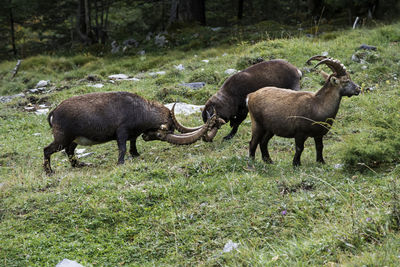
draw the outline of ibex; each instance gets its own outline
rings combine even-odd
[[[323,152],[323,137],[329,130],[337,114],[342,96],[347,96],[349,97],[360,94],[360,87],[352,81],[349,74],[344,66],[337,60],[320,56],[314,56],[307,61],[316,60],[320,61],[315,67],[324,64],[328,66],[334,73],[330,75],[322,71],[321,72],[326,81],[322,88],[315,92],[307,92],[303,91],[299,92],[273,87],[266,87],[248,95],[247,101],[252,123],[252,136],[249,148],[249,157],[254,159],[257,146],[259,145],[261,150],[262,158],[265,162],[272,163],[268,150],[268,142],[275,135],[288,138],[294,138],[296,147],[293,161],[293,165],[297,166],[301,164],[300,160],[301,154],[304,148],[304,142],[309,137],[313,137],[315,142],[317,162],[324,163]]]
[[[127,92],[108,92],[104,93],[93,93],[72,97],[64,101],[60,104],[52,111],[48,114],[48,122],[53,132],[54,140],[51,144],[44,148],[44,169],[48,174],[52,173],[50,162],[50,157],[53,153],[65,149],[72,167],[78,167],[86,165],[78,161],[74,155],[74,151],[77,145],[92,145],[104,143],[113,140],[117,140],[119,152],[118,163],[123,164],[126,151],[126,142],[130,140],[130,154],[134,157],[139,156],[136,145],[136,140],[142,133],[144,141],[157,140],[161,140],[180,145],[190,144],[201,138],[214,125],[209,122],[215,123],[215,117],[210,119],[209,121],[192,133],[179,135],[173,133],[175,127],[172,113],[169,109],[159,103],[147,100],[135,94]]]
[[[230,121],[230,125],[232,129],[230,133],[224,137],[224,140],[231,139],[237,132],[239,125],[244,121],[247,116],[248,111],[245,100],[247,95],[263,87],[272,86],[291,89],[296,91],[300,90],[300,79],[302,75],[301,71],[296,67],[284,60],[269,60],[253,65],[244,70],[233,75],[227,79],[217,93],[210,97],[206,103],[202,115],[203,121],[207,122],[207,113],[212,115],[215,108],[217,117],[222,119],[226,122]],[[218,130],[213,131],[214,136],[210,133],[207,139],[212,140]]]

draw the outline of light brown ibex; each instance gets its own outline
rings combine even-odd
[[[329,75],[324,72],[321,72],[326,81],[322,88],[315,92],[295,91],[273,87],[266,87],[248,95],[247,101],[252,123],[252,136],[249,148],[249,157],[254,159],[257,146],[259,145],[261,150],[262,158],[265,162],[272,162],[268,150],[268,142],[275,135],[288,138],[295,138],[296,150],[292,165],[297,166],[301,164],[300,160],[301,154],[304,148],[304,142],[309,137],[313,137],[315,141],[316,153],[316,158],[317,162],[324,163],[323,154],[323,137],[329,130],[337,114],[342,96],[347,96],[349,97],[360,94],[360,87],[352,81],[349,74],[343,65],[337,60],[320,56],[314,56],[308,62],[312,60],[317,60],[321,61],[315,67],[324,64],[328,66],[334,73]]]

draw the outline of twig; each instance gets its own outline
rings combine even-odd
[[[326,128],[324,129],[330,130],[331,125],[329,123],[325,122],[319,122],[303,116],[290,116],[287,118],[299,118],[311,121],[312,123],[313,121],[313,125],[316,124],[321,125],[319,126]],[[327,125],[329,126],[324,126]]]
[[[23,60],[18,60],[17,63],[12,72],[12,76],[11,79],[13,79],[17,74],[22,61]]]
[[[375,171],[370,167],[364,163],[357,163],[357,165],[360,165],[365,167],[374,173],[377,174],[377,172]]]
[[[316,26],[315,32],[315,36],[318,34],[320,22],[322,18],[323,12],[324,14],[325,6],[323,6],[321,13]]]
[[[351,28],[355,29],[358,22],[359,21],[359,17],[356,17],[355,22],[354,20],[353,27]]]
[[[332,185],[323,179],[313,175],[308,175],[308,176],[318,180],[329,186],[337,193],[346,201],[348,201],[341,192]]]

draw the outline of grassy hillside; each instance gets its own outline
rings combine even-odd
[[[73,57],[39,56],[25,59],[16,78],[12,81],[9,74],[16,62],[0,62],[0,93],[4,95],[14,94],[33,87],[40,80],[50,80],[52,91],[45,94],[31,94],[0,105],[0,262],[6,266],[53,266],[64,258],[75,260],[85,266],[112,266],[123,265],[140,266],[181,265],[334,266],[338,264],[348,266],[397,266],[400,262],[400,187],[399,183],[400,113],[399,87],[400,65],[400,23],[371,29],[331,32],[315,38],[289,36],[282,39],[268,39],[268,34],[261,42],[239,42],[235,45],[193,50],[165,50],[152,54],[100,58],[87,53]],[[243,69],[258,57],[286,59],[303,70],[302,89],[314,91],[321,87],[322,79],[303,64],[310,57],[324,52],[342,61],[352,73],[352,79],[363,87],[363,94],[350,98],[343,98],[334,127],[324,139],[326,165],[316,164],[313,141],[307,140],[300,167],[293,170],[291,163],[294,152],[294,140],[275,137],[270,141],[270,152],[275,164],[267,165],[262,162],[258,150],[255,163],[247,159],[251,122],[247,117],[233,140],[223,142],[221,138],[231,130],[226,124],[212,143],[199,142],[190,146],[180,147],[157,141],[148,142],[138,139],[139,158],[128,159],[124,166],[117,166],[117,147],[115,142],[89,147],[85,150],[94,154],[82,159],[93,165],[80,169],[71,168],[64,153],[55,153],[51,159],[56,174],[48,178],[42,170],[43,148],[53,140],[46,116],[26,111],[25,106],[46,103],[52,108],[68,97],[89,92],[126,90],[163,103],[178,101],[203,105],[229,75],[224,73],[228,68]],[[141,80],[108,83],[107,75],[125,73]],[[205,81],[208,85],[196,91],[179,86],[183,82]],[[200,114],[178,117],[186,125],[201,124]],[[93,74],[104,84],[103,88],[89,87],[90,82],[84,79]],[[378,46],[375,52],[355,51],[362,44]],[[229,240],[239,245],[236,250],[222,252]],[[366,62],[362,64],[350,60],[354,52]],[[166,75],[150,76],[148,72],[165,71]],[[180,64],[186,68],[181,71],[174,67]]]

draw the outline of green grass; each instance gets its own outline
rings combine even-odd
[[[93,165],[80,169],[71,168],[63,152],[52,155],[52,166],[56,173],[49,178],[42,170],[43,148],[53,140],[46,118],[23,110],[29,99],[17,99],[0,106],[0,264],[6,266],[53,266],[64,258],[75,260],[85,266],[221,265],[226,266],[333,266],[337,264],[347,266],[396,266],[400,263],[399,206],[399,120],[400,24],[376,27],[378,28],[335,32],[328,37],[315,38],[293,37],[255,42],[242,42],[191,51],[171,50],[164,55],[155,53],[122,57],[98,57],[87,55],[69,57],[39,56],[25,59],[16,78],[11,82],[9,72],[16,63],[8,61],[0,63],[0,91],[3,95],[24,91],[43,79],[50,80],[55,88],[69,88],[36,97],[45,99],[54,107],[68,97],[89,92],[126,90],[163,103],[175,101],[202,104],[215,92],[227,77],[224,71],[229,68],[243,67],[254,58],[284,58],[303,69],[305,61],[311,56],[327,51],[332,56],[341,60],[352,73],[352,79],[365,88],[374,88],[356,97],[343,99],[333,128],[324,139],[326,165],[316,164],[313,141],[307,140],[301,167],[293,169],[291,163],[294,152],[294,140],[275,137],[270,141],[270,152],[275,164],[267,165],[262,162],[258,150],[255,163],[247,158],[251,123],[248,117],[240,127],[237,136],[231,141],[223,142],[221,138],[229,132],[229,126],[223,126],[213,143],[199,142],[193,145],[180,147],[157,141],[148,142],[138,139],[139,158],[127,159],[124,166],[117,166],[117,145],[113,142],[86,148],[95,153],[83,160]],[[351,60],[351,56],[361,43],[378,46],[378,51],[367,58],[367,70]],[[317,74],[304,71],[302,89],[314,91],[321,86],[321,79]],[[123,73],[142,78],[137,82],[108,83],[107,75]],[[78,81],[93,73],[103,80],[105,86],[100,89],[87,86],[88,82]],[[185,89],[177,84],[192,81],[207,81],[207,86],[195,91]],[[197,125],[201,123],[200,113],[178,119],[185,125]],[[223,254],[224,245],[230,240],[239,244],[238,250]],[[149,77],[146,72],[165,70],[165,76]],[[173,67],[182,63],[186,70],[179,72]]]

